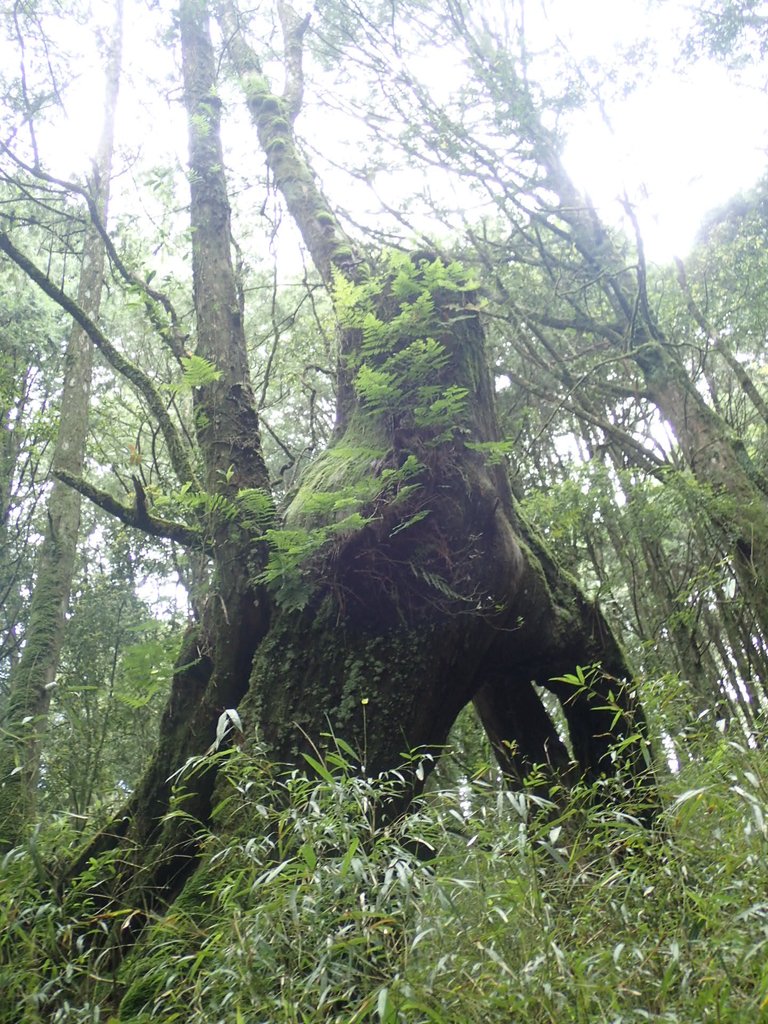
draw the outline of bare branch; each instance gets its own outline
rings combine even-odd
[[[65,192],[80,196],[86,203],[91,221],[103,243],[110,262],[129,286],[141,292],[149,319],[159,336],[178,360],[189,354],[184,346],[189,335],[181,328],[179,318],[169,297],[162,292],[151,287],[148,280],[143,279],[129,269],[118,253],[107,230],[96,199],[89,189],[76,182],[61,179],[44,171],[40,167],[28,165],[5,144],[0,141],[0,149],[22,170],[40,181],[53,185]],[[164,309],[168,322],[164,319],[158,308]]]
[[[768,424],[768,405],[742,364],[734,357],[727,344],[715,331],[696,302],[689,285],[683,261],[675,256],[676,276],[690,314],[713,348],[723,359],[734,374],[741,388],[749,398],[764,422]]]

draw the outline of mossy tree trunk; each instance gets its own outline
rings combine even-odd
[[[214,584],[199,625],[187,637],[161,728],[159,752],[123,814],[96,838],[69,872],[74,877],[93,855],[116,845],[126,848],[115,872],[103,885],[102,898],[150,908],[173,897],[196,863],[195,820],[209,821],[216,767],[185,775],[184,813],[164,819],[172,799],[172,779],[187,760],[210,750],[221,713],[237,707],[245,725],[245,742],[264,744],[273,760],[302,766],[304,753],[322,751],[333,732],[356,749],[369,774],[394,768],[413,747],[437,754],[460,710],[474,698],[505,769],[522,777],[536,762],[569,771],[569,758],[532,685],[534,680],[554,689],[563,702],[580,773],[592,777],[618,770],[610,748],[644,727],[629,686],[629,670],[605,622],[517,517],[501,455],[475,284],[459,264],[446,265],[429,253],[370,256],[345,238],[292,134],[301,91],[300,43],[305,24],[280,3],[287,42],[287,85],[283,96],[272,95],[234,21],[223,33],[241,75],[264,154],[322,277],[332,291],[340,336],[340,411],[333,445],[311,466],[280,527],[272,532],[269,561],[263,540],[233,515],[212,516]],[[229,253],[230,229],[213,55],[204,0],[181,0],[180,26],[190,144],[192,241],[198,355],[214,365],[218,376],[195,395],[198,438],[209,494],[236,510],[246,495],[268,491],[247,367],[242,322]],[[599,663],[583,688],[554,679]],[[407,797],[422,781],[415,771]]]
[[[69,873],[75,877],[94,855],[116,847],[126,850],[120,867],[104,889],[104,899],[119,898],[147,908],[173,897],[195,865],[197,821],[208,818],[215,771],[198,771],[185,778],[185,816],[165,820],[179,769],[190,759],[204,755],[214,741],[221,714],[237,707],[246,691],[254,653],[270,621],[268,602],[253,582],[261,567],[264,550],[236,514],[244,495],[258,493],[266,501],[270,486],[262,455],[259,424],[249,372],[243,318],[232,261],[230,211],[220,134],[221,102],[217,95],[215,62],[205,2],[182,0],[179,8],[185,104],[188,125],[191,203],[190,212],[197,356],[210,367],[209,379],[193,393],[195,426],[209,504],[207,546],[214,560],[211,584],[198,622],[189,628],[176,664],[171,694],[161,721],[158,749],[139,786],[117,819],[84,849]]]
[[[616,772],[617,762],[610,753],[619,740],[643,731],[642,717],[626,684],[631,672],[603,617],[557,567],[517,515],[500,455],[482,326],[471,289],[428,287],[427,280],[440,276],[440,262],[398,260],[377,297],[379,315],[397,325],[394,335],[379,327],[387,342],[378,354],[370,340],[361,342],[353,403],[343,432],[310,469],[286,516],[287,530],[326,531],[324,542],[313,558],[285,572],[270,630],[256,654],[250,688],[243,705],[244,717],[275,758],[293,764],[341,736],[358,751],[368,773],[390,769],[413,747],[437,754],[461,708],[474,699],[504,769],[521,778],[537,763],[566,771],[570,758],[531,683],[549,687],[562,701],[579,773],[591,778]],[[409,303],[394,301],[391,291],[407,278],[417,293],[411,308],[429,295],[432,307],[425,320],[404,327]],[[427,339],[434,342],[435,362],[419,381],[419,364]],[[372,371],[387,381],[388,395],[381,399],[369,385]],[[595,665],[582,687],[559,679]],[[343,512],[323,512],[333,501]],[[398,366],[408,367],[398,381]],[[642,758],[636,745],[630,757]]]
[[[5,718],[0,736],[0,848],[16,844],[35,812],[42,736],[46,727],[52,686],[57,672],[74,569],[80,524],[80,495],[55,477],[60,472],[81,476],[87,442],[92,363],[91,342],[78,323],[73,323],[66,346],[58,432],[50,469],[54,477],[47,506],[46,528],[37,559],[36,574],[22,656],[11,672]],[[114,143],[114,120],[120,79],[122,51],[122,1],[117,0],[115,27],[107,64],[103,129],[96,157],[92,199],[102,222],[106,221]],[[98,315],[104,276],[104,246],[95,224],[86,231],[82,252],[77,304],[92,317]]]
[[[302,38],[308,24],[282,0],[278,5],[285,43],[285,85],[282,95],[273,94],[229,0],[218,6],[230,57],[240,80],[270,170],[322,279],[332,287],[339,324],[339,416],[333,445],[310,470],[286,517],[287,529],[331,530],[333,534],[303,573],[310,590],[303,608],[291,607],[290,587],[257,654],[245,711],[276,757],[292,762],[331,729],[357,746],[369,772],[395,765],[403,751],[416,747],[439,749],[462,706],[474,699],[504,769],[521,777],[537,762],[563,768],[570,759],[532,686],[533,680],[554,690],[563,701],[575,757],[588,777],[616,770],[610,750],[619,738],[645,728],[626,682],[632,676],[608,625],[518,519],[503,465],[498,463],[497,428],[483,332],[471,283],[426,252],[378,265],[345,236],[292,132],[302,98]],[[350,530],[317,515],[326,498],[335,494],[351,501],[365,523]],[[551,680],[600,663],[590,677],[591,689]],[[420,348],[432,342],[438,352],[433,366]],[[388,397],[376,393],[377,384],[390,389]]]

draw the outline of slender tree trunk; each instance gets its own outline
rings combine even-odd
[[[205,2],[182,0],[180,11],[184,89],[189,135],[194,304],[196,319],[196,354],[214,365],[218,377],[194,393],[195,420],[208,493],[212,496],[211,530],[214,542],[214,572],[200,624],[191,630],[179,661],[171,697],[161,725],[161,747],[132,803],[131,838],[142,846],[156,840],[158,853],[150,870],[172,889],[182,882],[191,864],[173,823],[161,834],[158,819],[167,811],[172,787],[171,778],[187,757],[203,754],[213,741],[220,713],[237,707],[247,687],[253,655],[268,626],[268,605],[253,582],[260,569],[263,553],[254,536],[231,517],[243,491],[269,492],[269,482],[261,450],[259,424],[249,373],[243,321],[232,262],[230,212],[220,135],[221,102],[217,95],[215,62]],[[214,774],[203,774],[188,782],[187,809],[205,820]],[[164,857],[169,848],[174,851],[170,861]]]
[[[46,727],[50,693],[57,671],[74,568],[80,521],[80,494],[54,478],[47,508],[46,527],[38,558],[36,577],[22,655],[11,677],[5,720],[0,738],[0,847],[16,843],[35,811],[42,736]],[[58,434],[51,467],[53,475],[61,471],[80,476],[83,468],[88,427],[92,355],[91,342],[76,322],[71,328],[65,356]],[[122,47],[122,2],[118,0],[113,40],[107,66],[104,125],[95,164],[94,199],[102,220],[106,218],[112,162],[114,119],[120,78]],[[104,273],[104,245],[94,225],[87,230],[83,246],[77,303],[91,316],[98,314]]]
[[[15,352],[2,375],[16,382],[15,399],[0,409],[0,663],[5,662],[3,672],[6,678],[12,675],[18,662],[16,633],[18,629],[22,581],[19,576],[22,546],[18,531],[11,528],[11,519],[21,446],[21,438],[29,392],[29,384],[32,374],[29,367],[22,369],[22,356]],[[0,706],[0,721],[5,713],[5,704]],[[9,387],[4,394],[13,395],[13,390]],[[0,737],[0,750],[3,741]]]
[[[210,523],[214,551],[212,579],[199,622],[189,629],[176,665],[171,694],[161,722],[158,748],[139,786],[115,822],[88,845],[71,869],[73,877],[97,853],[119,846],[126,852],[114,877],[104,885],[104,901],[116,898],[147,909],[174,896],[196,864],[196,822],[208,820],[215,775],[213,768],[191,771],[179,780],[179,768],[212,748],[220,715],[239,706],[248,686],[254,653],[269,626],[269,604],[253,581],[262,567],[264,551],[256,535],[239,521],[237,510],[245,493],[269,494],[269,482],[261,450],[259,422],[249,374],[243,319],[232,265],[230,212],[220,135],[221,102],[216,90],[216,69],[206,6],[201,0],[182,0],[179,7],[186,114],[188,121],[194,299],[196,322],[196,354],[213,365],[215,378],[193,392],[197,434],[211,508]],[[169,809],[176,780],[185,786],[184,817],[163,820]],[[121,935],[121,942],[130,939],[130,930]]]
[[[618,321],[613,333],[643,374],[648,396],[672,427],[686,461],[697,480],[711,491],[715,498],[710,514],[729,540],[734,565],[742,590],[753,608],[763,634],[768,636],[768,591],[764,582],[768,579],[768,483],[749,456],[744,443],[702,397],[650,310],[647,296],[643,255],[640,251],[640,271],[634,283],[593,212],[574,188],[543,126],[537,121],[534,130],[543,139],[538,153],[547,168],[550,186],[562,200],[558,214],[569,226],[575,246],[594,275],[604,282],[603,290]]]

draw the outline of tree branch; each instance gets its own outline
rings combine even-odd
[[[715,331],[696,302],[689,285],[683,261],[675,256],[676,276],[690,314],[712,346],[713,350],[720,354],[736,378],[743,391],[747,394],[756,410],[766,424],[768,422],[768,405],[742,364],[733,356],[726,343]]]
[[[146,495],[137,479],[133,478],[135,493],[135,502],[133,506],[125,505],[110,494],[81,478],[62,470],[57,470],[54,475],[59,479],[96,505],[125,524],[153,536],[173,540],[186,547],[207,550],[207,544],[200,531],[185,524],[163,519],[151,514],[148,509]]]
[[[291,124],[295,121],[302,106],[304,82],[303,73],[303,37],[309,25],[311,15],[307,14],[304,18],[299,17],[285,0],[277,0],[277,9],[282,28],[285,45],[285,71],[286,77],[283,98]]]
[[[187,451],[168,413],[162,398],[154,384],[138,366],[119,352],[98,326],[78,305],[23,253],[16,247],[5,232],[0,231],[0,249],[36,284],[55,302],[76,321],[114,370],[130,382],[139,394],[146,400],[160,427],[167,446],[172,465],[182,483],[189,481],[199,490],[199,485]]]
[[[236,10],[230,0],[221,0],[217,7],[217,15],[226,39],[226,47],[233,66],[240,80],[248,108],[275,184],[300,232],[316,268],[327,287],[332,287],[334,269],[351,278],[361,259],[352,242],[342,229],[330,203],[321,190],[307,160],[298,147],[292,126],[298,113],[302,90],[301,65],[301,40],[307,26],[290,9],[286,3],[280,4],[286,48],[286,88],[282,97],[272,93],[257,56],[244,37]]]
[[[147,280],[143,280],[126,265],[118,253],[104,223],[97,202],[89,190],[78,183],[58,178],[44,171],[40,167],[27,165],[5,144],[0,142],[0,148],[20,169],[39,180],[82,198],[86,203],[91,221],[103,243],[110,262],[128,285],[140,291],[144,299],[145,308],[150,321],[160,337],[178,360],[187,354],[184,343],[188,336],[181,328],[178,316],[170,299],[164,293],[152,288]],[[165,321],[159,312],[158,305],[164,310],[170,323]]]

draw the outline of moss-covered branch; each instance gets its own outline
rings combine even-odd
[[[83,479],[60,469],[55,475],[58,479],[125,524],[153,536],[173,540],[186,547],[201,549],[206,548],[206,542],[201,532],[194,527],[155,516],[149,510],[145,493],[138,482],[133,481],[136,493],[134,505],[124,504],[105,491]]]
[[[288,116],[292,124],[302,107],[304,81],[303,74],[303,38],[310,21],[310,14],[300,18],[285,0],[277,0],[277,8],[282,28],[284,40],[284,55],[285,83],[283,98]]]
[[[120,353],[90,316],[23,253],[14,245],[7,233],[0,231],[0,249],[43,291],[77,322],[114,370],[130,382],[135,389],[146,401],[157,421],[167,446],[173,468],[182,483],[190,481],[199,489],[199,485],[187,449],[169,415],[161,394],[146,374],[134,363]]]
[[[341,227],[306,158],[298,147],[292,125],[300,109],[302,90],[301,61],[301,41],[307,26],[306,20],[299,19],[286,3],[280,3],[280,14],[285,39],[286,87],[282,97],[273,93],[255,53],[245,38],[236,12],[229,0],[221,0],[217,7],[217,14],[226,38],[229,57],[240,80],[247,104],[269,167],[291,215],[298,227],[316,268],[326,285],[332,286],[334,268],[351,277],[360,257],[351,241]]]

